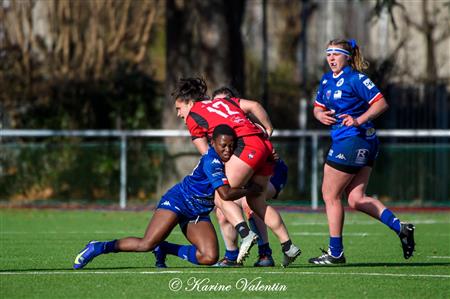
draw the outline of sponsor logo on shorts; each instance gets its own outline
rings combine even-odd
[[[248,156],[249,159],[253,159],[256,153],[257,152],[253,151],[249,153]]]
[[[355,164],[366,164],[368,159],[369,154],[369,150],[367,149],[358,149],[356,152]]]
[[[340,153],[334,157],[341,160],[346,160],[346,158],[344,154]]]

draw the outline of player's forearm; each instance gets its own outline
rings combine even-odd
[[[206,138],[197,138],[192,141],[197,150],[199,151],[201,155],[204,155],[208,150],[208,143]]]
[[[269,135],[270,136],[273,131],[273,126],[269,116],[265,109],[262,106],[262,105],[255,101],[245,100],[246,99],[241,99],[240,103],[241,107],[245,113],[253,115],[252,116],[252,120],[260,124],[265,128]]]
[[[319,114],[324,111],[322,108],[318,107],[314,107],[313,112],[314,117],[318,120],[320,121]]]
[[[360,125],[375,119],[387,110],[389,106],[385,100],[386,99],[382,98],[370,106],[370,108],[364,113],[356,119],[357,123]]]
[[[232,188],[227,185],[224,185],[216,189],[221,199],[225,201],[233,201],[246,196],[251,193],[255,193],[255,190],[244,187],[240,188]]]

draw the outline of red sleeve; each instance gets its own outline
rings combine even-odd
[[[186,119],[186,124],[192,138],[193,139],[205,137],[207,137],[207,129],[199,125],[191,115],[188,115]]]

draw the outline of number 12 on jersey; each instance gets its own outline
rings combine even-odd
[[[210,112],[215,113],[225,118],[227,118],[230,116],[237,114],[239,114],[240,113],[236,111],[232,111],[229,106],[225,103],[221,101],[216,101],[218,102],[214,102],[211,106],[213,107],[208,106],[207,109]]]

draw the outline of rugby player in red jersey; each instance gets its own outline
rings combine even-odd
[[[246,114],[251,114],[256,117],[266,130],[269,136],[272,134],[273,128],[267,113],[258,102],[236,98],[216,99],[211,100],[206,97],[207,86],[201,78],[186,78],[179,81],[176,89],[172,94],[175,100],[175,106],[178,117],[184,120],[191,135],[193,143],[202,155],[207,151],[208,142],[215,127],[221,124],[226,124],[233,128],[238,139],[237,146],[231,159],[225,164],[227,176],[232,187],[241,187],[250,182],[263,186],[263,191],[260,195],[247,197],[248,206],[260,217],[279,239],[284,255],[282,265],[287,266],[295,260],[301,253],[300,249],[294,245],[290,239],[287,229],[279,213],[265,202],[268,182],[273,170],[272,144],[264,135],[263,131],[247,119]],[[243,217],[240,207],[232,201],[223,201],[216,192],[215,205],[220,208],[229,222],[235,227],[242,239],[237,262],[242,262],[248,254],[251,247],[256,243],[257,235],[250,230]]]

